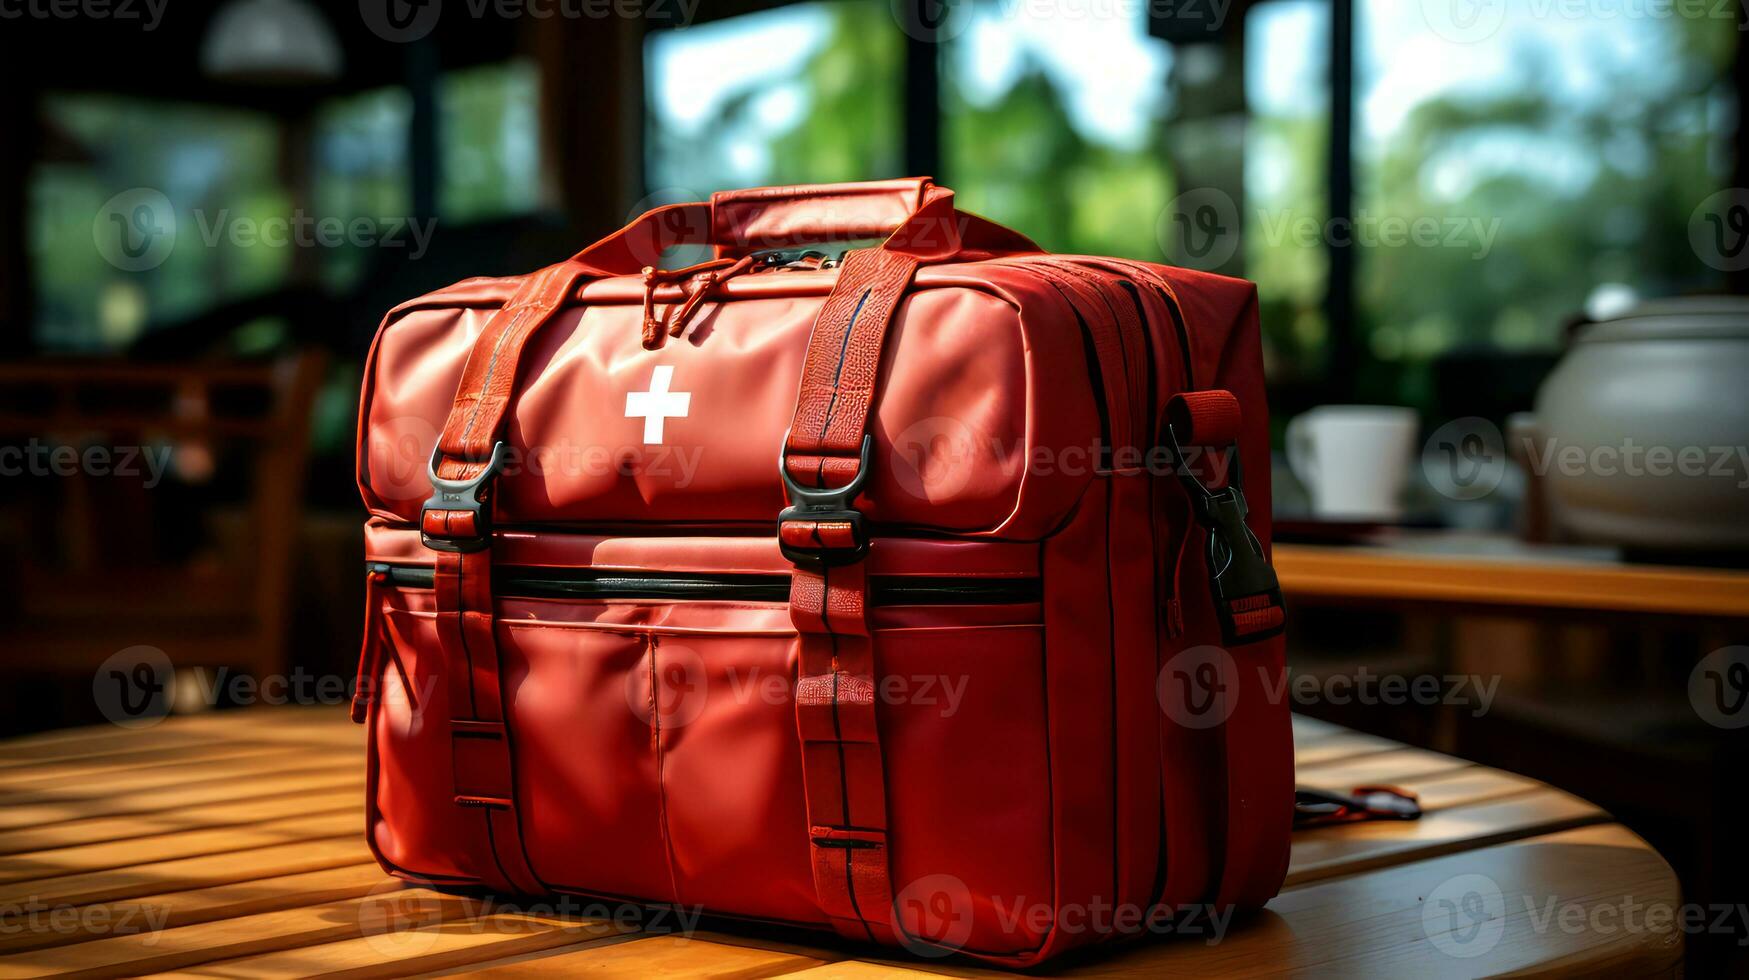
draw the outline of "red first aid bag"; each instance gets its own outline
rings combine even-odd
[[[1242,281],[1131,260],[1046,254],[1021,235],[954,209],[952,192],[923,179],[720,192],[707,203],[660,207],[566,261],[523,277],[471,279],[396,307],[382,324],[364,373],[358,453],[370,586],[355,718],[369,726],[368,842],[387,871],[416,882],[532,894],[563,893],[827,930],[858,939],[1022,967],[1078,946],[1161,930],[1190,908],[1257,907],[1276,894],[1285,872],[1294,800],[1278,587],[1268,562],[1269,456],[1255,288]],[[682,270],[658,269],[661,253],[678,244],[711,246],[713,258]],[[872,241],[840,255],[806,246]]]

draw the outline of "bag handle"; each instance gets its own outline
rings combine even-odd
[[[954,208],[954,191],[921,177],[882,181],[778,187],[716,192],[710,201],[667,205],[644,213],[619,230],[577,253],[571,260],[593,276],[635,275],[655,265],[666,249],[681,244],[711,245],[719,258],[736,258],[760,249],[823,242],[883,238],[882,249],[909,255],[922,262],[1042,251],[1024,235]]]

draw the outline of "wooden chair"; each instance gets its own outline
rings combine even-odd
[[[0,668],[12,672],[87,673],[119,650],[140,644],[162,649],[177,668],[225,666],[260,677],[285,672],[291,577],[303,495],[310,414],[326,358],[311,351],[260,363],[220,362],[180,365],[95,361],[43,361],[0,364],[0,447],[18,447],[9,457],[0,454],[0,559],[0,613],[10,623],[11,641],[0,645]],[[104,447],[109,454],[79,457],[105,465],[67,466],[74,458],[54,447]],[[114,447],[145,447],[156,454],[153,463],[136,453]],[[153,466],[169,461],[152,486]]]

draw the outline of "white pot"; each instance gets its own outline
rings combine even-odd
[[[1582,327],[1570,349],[1539,389],[1534,415],[1513,421],[1514,449],[1544,488],[1552,524],[1570,537],[1643,549],[1749,550],[1749,298],[1699,297],[1646,304],[1621,316]]]

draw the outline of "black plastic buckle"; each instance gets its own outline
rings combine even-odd
[[[1250,642],[1276,635],[1282,628],[1240,633],[1234,620],[1234,601],[1266,595],[1271,606],[1281,606],[1280,582],[1259,541],[1246,522],[1248,506],[1242,490],[1243,479],[1240,455],[1236,444],[1229,448],[1230,468],[1226,488],[1213,492],[1191,472],[1172,425],[1165,427],[1174,457],[1174,469],[1192,499],[1194,519],[1207,531],[1206,558],[1211,576],[1211,587],[1224,640],[1228,643]]]
[[[490,543],[490,509],[483,498],[489,483],[502,466],[506,450],[506,444],[501,440],[495,443],[485,468],[478,474],[466,480],[449,480],[438,477],[437,468],[442,455],[440,446],[435,446],[428,464],[428,476],[433,492],[422,507],[420,524],[422,541],[428,549],[454,553],[469,553],[485,549]],[[424,514],[432,510],[469,512],[474,515],[475,535],[468,537],[434,537],[425,532]]]
[[[1371,785],[1355,787],[1351,794],[1305,787],[1296,787],[1295,802],[1295,827],[1319,826],[1334,823],[1379,820],[1418,820],[1423,814],[1417,795],[1395,786]]]
[[[780,473],[791,504],[779,514],[779,528],[789,520],[849,523],[854,543],[851,547],[797,547],[784,542],[780,532],[779,541],[781,553],[795,565],[807,567],[835,567],[857,563],[867,556],[869,545],[862,514],[851,506],[861,491],[869,473],[872,450],[872,435],[864,434],[856,474],[845,486],[834,488],[810,488],[797,483],[790,474],[787,465],[788,435],[786,431],[779,461]]]

